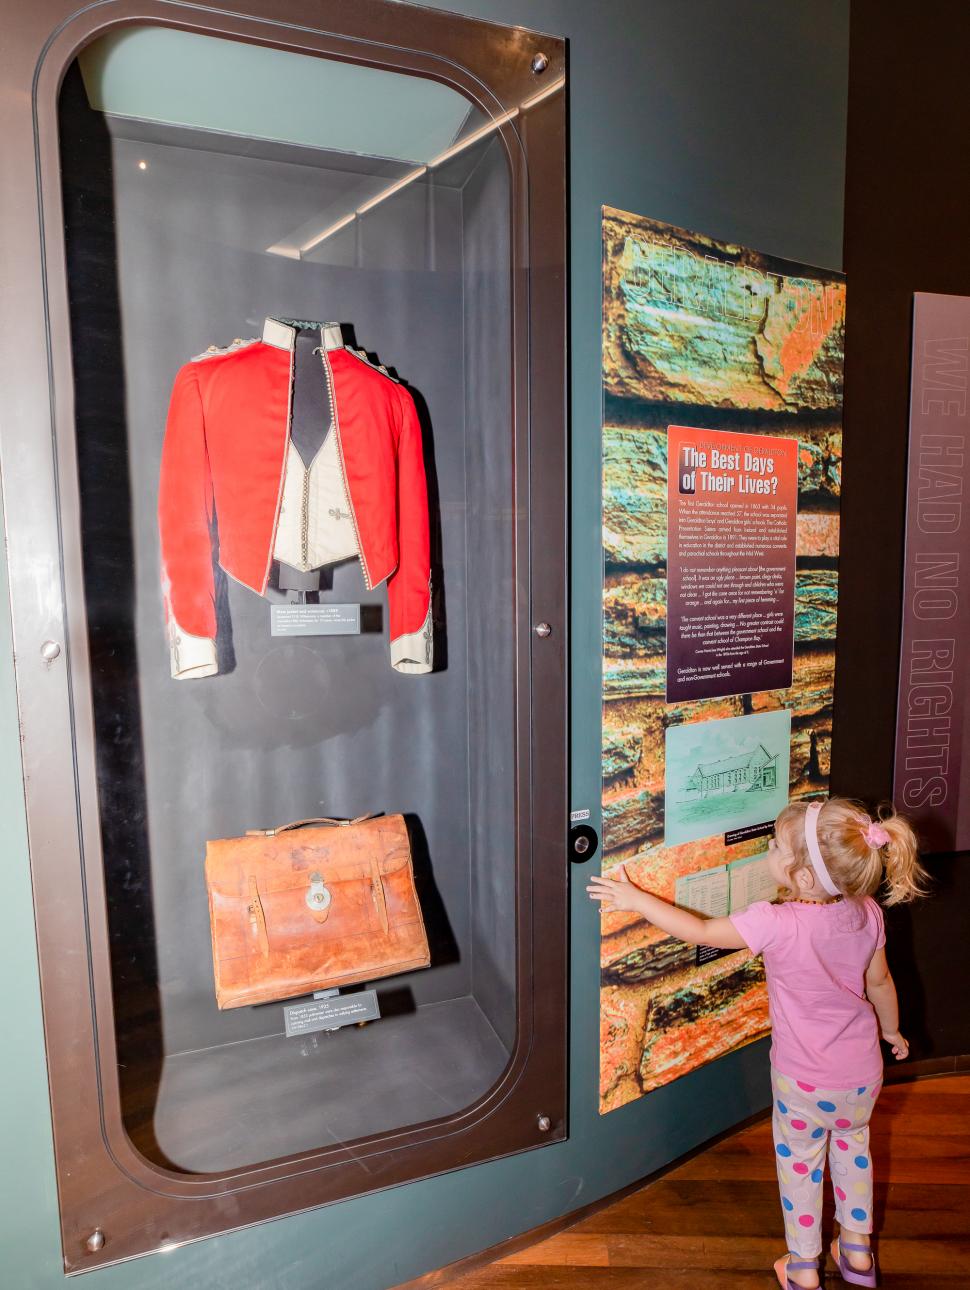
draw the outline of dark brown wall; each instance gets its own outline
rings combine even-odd
[[[953,0],[928,0],[920,5],[887,7],[878,0],[852,0],[844,264],[848,280],[844,468],[839,640],[833,745],[832,790],[871,801],[891,796],[901,605],[912,300],[915,291],[970,295],[970,182],[965,161],[970,109],[966,88],[965,46],[970,35],[970,10]],[[970,1052],[970,1002],[962,985],[970,973],[970,940],[964,931],[970,899],[970,855],[927,860],[935,880],[935,894],[919,906],[890,913],[889,955],[901,996],[903,1032],[913,1039],[913,1057],[937,1058]]]

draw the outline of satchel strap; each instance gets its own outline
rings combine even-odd
[[[264,910],[258,888],[258,884],[255,875],[250,875],[248,881],[248,911],[252,933],[256,938],[261,952],[264,957],[268,957],[270,950]]]
[[[389,933],[389,927],[386,895],[379,863],[376,857],[371,856],[371,871],[372,893],[383,933],[386,937]]]
[[[326,825],[336,827],[348,827],[378,817],[381,813],[370,813],[350,820],[327,817],[315,817],[294,821],[275,828],[267,829],[252,829],[246,831],[246,836],[262,836],[273,837],[286,831],[293,830],[309,825]]]

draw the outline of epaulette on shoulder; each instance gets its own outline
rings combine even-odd
[[[206,351],[192,357],[191,362],[197,362],[233,353],[257,342],[258,338],[248,338],[250,339],[237,338],[228,346],[220,347],[211,344]]]
[[[391,375],[384,365],[375,363],[369,358],[366,351],[362,349],[354,349],[348,346],[347,351],[373,370],[378,372],[396,384],[400,383],[397,378]]]

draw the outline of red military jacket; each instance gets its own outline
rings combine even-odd
[[[161,466],[159,510],[163,586],[174,678],[208,677],[217,672],[214,560],[229,575],[261,596],[267,588],[279,518],[290,433],[295,327],[267,318],[262,338],[204,355],[184,365],[176,376],[167,420]],[[367,589],[388,582],[391,666],[404,673],[426,673],[433,669],[428,507],[420,425],[412,398],[404,387],[351,349],[321,349],[321,359],[332,399],[337,452]],[[218,551],[213,550],[217,524]]]

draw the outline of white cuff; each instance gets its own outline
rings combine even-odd
[[[193,635],[183,630],[172,621],[170,631],[171,675],[176,680],[199,679],[218,674],[218,666],[215,639]]]
[[[433,630],[430,606],[423,626],[419,631],[405,634],[393,639],[390,644],[391,665],[396,671],[406,674],[425,674],[433,671]]]

